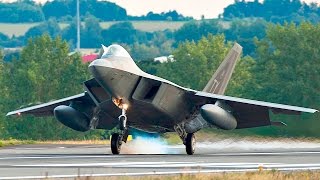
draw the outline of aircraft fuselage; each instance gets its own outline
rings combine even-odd
[[[167,132],[174,131],[174,126],[188,119],[192,107],[188,100],[187,96],[183,90],[170,84],[152,79],[150,79],[151,75],[145,73],[137,67],[135,63],[131,59],[124,57],[112,57],[107,59],[100,59],[96,60],[90,64],[89,69],[96,80],[112,97],[115,104],[119,106],[121,105],[116,103],[126,104],[128,107],[127,113],[130,118],[127,122],[129,126],[139,129],[151,132]],[[116,120],[120,112],[111,113],[111,116]]]

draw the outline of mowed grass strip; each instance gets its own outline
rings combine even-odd
[[[89,144],[96,145],[101,145],[110,144],[110,141],[108,140],[50,140],[46,141],[28,140],[21,140],[12,139],[8,140],[0,140],[0,147],[4,147],[11,146],[19,145],[36,144],[59,144],[64,145],[62,144],[70,145],[68,144],[77,145],[91,145]]]
[[[162,31],[167,29],[172,30],[176,30],[180,28],[187,21],[130,21],[136,29],[143,31],[151,32],[158,31]],[[39,25],[39,23],[0,23],[0,32],[5,34],[12,38],[13,35],[17,36],[21,36],[25,34],[29,29],[35,26]],[[108,28],[112,25],[116,23],[123,22],[121,21],[112,21],[108,22],[101,22],[100,25],[103,29],[107,29]],[[63,29],[67,27],[69,25],[66,23],[59,23],[60,28]]]
[[[142,176],[131,176],[109,177],[111,176],[105,177],[80,177],[74,179],[78,180],[160,180],[164,179],[169,180],[230,180],[286,180],[316,180],[320,179],[320,171],[299,171],[283,172],[274,170],[266,171],[262,170],[262,171],[251,172],[239,173],[206,173],[192,174],[170,175],[164,175]]]

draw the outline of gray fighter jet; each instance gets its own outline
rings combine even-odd
[[[30,114],[37,116],[53,116],[66,126],[78,131],[87,131],[91,129],[111,129],[118,126],[118,132],[113,134],[111,138],[111,150],[114,155],[120,153],[122,143],[127,141],[128,131],[133,128],[150,133],[159,133],[174,132],[178,133],[186,148],[186,152],[190,155],[194,154],[195,148],[195,133],[201,129],[207,127],[217,128],[225,130],[229,130],[283,124],[282,122],[275,122],[270,120],[269,112],[284,114],[289,114],[298,115],[302,112],[314,113],[318,110],[306,108],[258,101],[227,96],[223,96],[237,61],[241,54],[242,48],[239,44],[235,44],[203,90],[204,91],[198,91],[186,88],[164,79],[145,73],[138,67],[125,49],[119,45],[112,45],[108,47],[103,46],[103,52],[100,58],[94,61],[89,65],[89,69],[94,78],[84,82],[84,92],[80,94],[55,101],[14,111],[7,114],[7,116],[17,114],[17,115]]]

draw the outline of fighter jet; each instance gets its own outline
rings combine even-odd
[[[314,113],[318,110],[306,108],[272,103],[227,96],[223,95],[233,72],[237,61],[241,55],[242,47],[236,43],[235,44],[202,91],[198,91],[183,87],[162,78],[145,73],[137,66],[127,51],[119,45],[112,45],[108,47],[103,46],[103,52],[100,58],[93,61],[89,66],[89,70],[92,74],[93,78],[83,83],[84,87],[84,92],[80,94],[62,99],[10,112],[6,115],[19,115],[30,114],[36,116],[53,116],[64,125],[77,131],[87,131],[91,129],[104,129],[108,130],[117,127],[118,132],[113,134],[111,138],[111,150],[113,154],[119,154],[123,143],[127,141],[128,135],[130,129],[136,129],[150,133],[159,133],[176,132],[180,137],[186,149],[186,153],[190,155],[194,154],[196,141],[195,136],[196,132],[206,127],[228,130],[283,124],[282,122],[275,122],[270,120],[270,112],[284,114],[298,115],[303,112]]]

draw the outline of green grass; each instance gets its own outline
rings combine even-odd
[[[77,180],[134,180],[159,180],[163,179],[170,180],[230,180],[269,180],[306,180],[304,179],[313,180],[320,179],[320,171],[303,171],[283,172],[275,170],[267,171],[262,170],[254,172],[236,173],[238,172],[232,173],[206,173],[192,174],[170,175],[165,175],[143,176],[131,176],[109,177],[82,177],[74,178]]]
[[[37,141],[29,140],[21,140],[11,139],[9,140],[0,140],[0,147],[12,146],[16,145],[31,144],[35,144],[36,142]]]
[[[161,31],[166,29],[175,30],[180,28],[185,22],[186,21],[131,21],[134,27],[139,30],[150,32],[157,31]],[[39,24],[40,23],[16,23],[18,24],[12,23],[0,23],[0,32],[5,34],[11,37],[12,35],[19,36],[23,35],[31,28]],[[116,23],[119,23],[119,21],[112,21],[108,22],[101,22],[100,24],[103,29],[107,29],[108,28],[112,25]],[[69,25],[66,23],[59,23],[61,29],[65,28]]]

